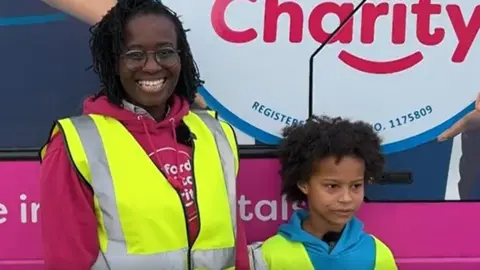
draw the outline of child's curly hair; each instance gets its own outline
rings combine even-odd
[[[351,155],[364,160],[365,164],[365,180],[378,179],[383,173],[384,161],[384,157],[381,152],[381,140],[370,124],[360,121],[353,122],[339,117],[335,118],[324,116],[313,116],[304,123],[298,123],[284,128],[282,135],[284,137],[279,146],[279,157],[281,164],[282,194],[286,195],[287,200],[293,202],[302,202],[306,201],[306,195],[298,188],[298,184],[307,182],[312,174],[314,162],[329,157],[333,156],[337,158],[339,162],[343,157]]]

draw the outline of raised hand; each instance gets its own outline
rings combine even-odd
[[[480,112],[480,91],[477,95],[475,105],[475,110],[479,112]]]

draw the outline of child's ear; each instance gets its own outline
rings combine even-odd
[[[303,182],[305,183],[297,183],[297,186],[300,190],[301,191],[303,192],[301,193],[308,194],[308,187],[307,183]]]

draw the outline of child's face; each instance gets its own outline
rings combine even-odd
[[[310,212],[313,218],[324,220],[328,226],[339,227],[343,227],[355,214],[363,202],[364,196],[364,182],[365,165],[362,160],[352,156],[346,156],[339,161],[334,157],[325,158],[314,163],[314,172],[310,179],[307,183],[300,185],[299,188],[307,195]]]

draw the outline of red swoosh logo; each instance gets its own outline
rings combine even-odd
[[[339,59],[347,65],[355,69],[366,73],[375,74],[391,74],[403,71],[412,67],[422,61],[423,57],[422,53],[418,51],[402,58],[394,60],[388,61],[373,61],[361,58],[350,53],[344,50],[339,53]]]

